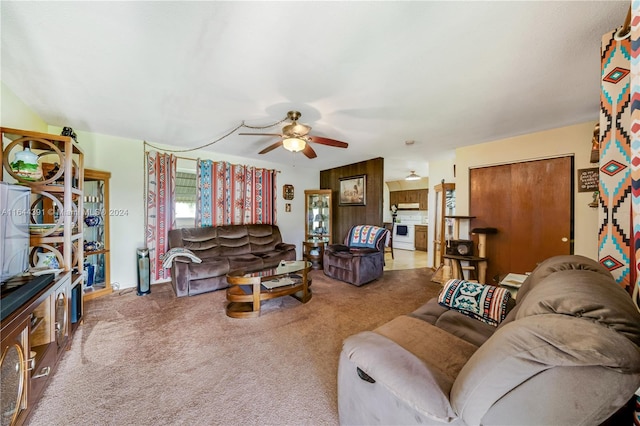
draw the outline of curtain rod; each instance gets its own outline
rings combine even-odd
[[[199,161],[199,159],[189,158],[190,157],[185,157],[174,155],[175,158],[184,160],[195,161]],[[277,173],[281,173],[281,171],[279,170],[273,170]],[[146,151],[144,152],[148,152],[150,151]]]

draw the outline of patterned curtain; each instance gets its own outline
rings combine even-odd
[[[614,30],[602,37],[601,65],[602,69],[601,80],[599,191],[600,196],[599,223],[599,241],[598,254],[600,263],[610,271],[620,286],[631,292],[631,276],[634,272],[631,267],[633,254],[630,248],[632,236],[630,148],[631,150],[630,129],[631,119],[629,111],[630,101],[630,61],[631,43],[629,38],[617,39],[616,35],[618,31]]]
[[[602,85],[600,127],[601,131],[600,152],[600,192],[601,196],[599,261],[611,270],[619,283],[628,290],[640,310],[640,300],[638,295],[640,262],[640,1],[632,0],[631,36],[620,40],[616,40],[617,30],[602,37]],[[640,396],[635,397],[633,420],[628,423],[640,426]]]
[[[213,226],[235,224],[276,224],[276,171],[241,165],[233,165],[227,162],[213,162],[209,160],[198,160],[197,171],[197,185],[196,226]]]
[[[147,176],[146,189],[146,246],[149,251],[151,283],[160,282],[170,279],[170,270],[163,268],[161,258],[168,250],[168,232],[175,227],[175,192],[176,156],[152,151],[146,153]]]
[[[640,310],[640,274],[637,272],[640,271],[640,6],[640,1],[635,0],[632,2],[631,37],[631,44],[632,48],[631,57],[631,74],[632,86],[631,121],[633,124],[631,127],[631,165],[633,244],[632,251],[633,261],[633,268],[631,283],[634,301]],[[636,424],[640,426],[640,397],[639,395],[636,408]]]

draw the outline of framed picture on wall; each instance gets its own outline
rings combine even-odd
[[[362,206],[366,205],[366,175],[360,175],[358,176],[340,178],[339,205],[345,205]]]

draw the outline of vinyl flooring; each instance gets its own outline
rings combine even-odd
[[[384,270],[398,270],[413,269],[427,267],[427,263],[428,253],[424,251],[415,251],[398,249],[394,249],[393,252],[394,256],[392,257],[390,252],[385,253],[385,265]]]

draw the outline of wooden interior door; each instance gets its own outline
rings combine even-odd
[[[487,236],[487,256],[488,260],[487,283],[492,284],[497,277],[502,277],[510,272],[523,273],[532,271],[538,263],[549,257],[556,255],[573,253],[573,156],[533,161],[473,169],[470,170],[470,215],[475,217],[471,222],[471,229],[476,228],[493,227],[499,229],[497,234]]]

